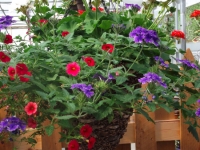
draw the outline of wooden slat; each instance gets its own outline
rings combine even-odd
[[[180,141],[181,149],[184,150],[200,150],[200,143],[195,140],[191,133],[189,133],[187,129],[188,127],[189,126],[184,123],[185,121],[182,115],[181,116],[181,143]],[[195,60],[193,55],[190,49],[187,49],[186,51],[186,55],[185,53],[184,58],[190,60],[190,61],[194,61]],[[189,93],[185,92],[186,96],[186,98],[187,100],[190,95]],[[189,83],[187,84],[186,85],[186,86],[191,87],[192,87],[194,86],[190,83]],[[197,129],[199,135],[200,137],[200,129]],[[200,121],[198,121],[198,124],[200,124]]]
[[[131,145],[129,144],[122,144],[118,145],[118,147],[114,150],[131,150]]]
[[[136,134],[135,136],[135,123],[132,122],[128,124],[127,130],[123,137],[120,141],[120,144],[135,143],[136,139],[135,138]]]
[[[173,120],[162,120],[156,121],[156,128],[155,132],[156,136],[156,141],[165,141],[180,140],[180,121],[179,119],[175,119]]]
[[[61,150],[62,146],[63,145],[59,142],[60,136],[61,128],[57,126],[56,126],[54,131],[52,135],[51,136],[47,136],[47,135],[42,136],[42,150]],[[49,121],[45,121],[44,123],[44,127],[45,126],[49,125]]]
[[[140,114],[136,114],[135,116],[136,130],[136,149],[139,150],[155,150],[157,149],[156,146],[155,128],[155,124],[147,120],[144,116]],[[153,113],[149,113],[150,117],[154,120],[155,118],[155,114]]]
[[[157,142],[157,150],[175,150],[175,141],[165,141],[163,142]]]

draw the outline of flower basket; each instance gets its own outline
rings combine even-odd
[[[95,138],[96,140],[94,147],[93,146],[92,150],[114,150],[118,145],[120,141],[127,129],[127,124],[128,126],[129,119],[133,111],[131,110],[127,111],[122,113],[120,113],[116,111],[114,113],[113,120],[109,122],[109,119],[107,118],[102,119],[104,120],[97,120],[91,115],[87,115],[79,119],[78,122],[84,124],[88,124],[93,128],[91,136]],[[78,144],[80,144],[80,150],[88,150],[88,140],[84,140]]]

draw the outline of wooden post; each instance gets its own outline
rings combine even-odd
[[[157,150],[156,144],[155,129],[155,124],[147,120],[144,116],[140,114],[136,114],[135,116],[136,130],[136,150]],[[149,113],[149,115],[154,121],[155,119],[155,113]]]
[[[184,119],[182,115],[181,116],[181,139],[180,143],[181,147],[182,150],[200,150],[200,143],[196,141],[194,137],[193,137],[191,133],[189,133],[187,129],[188,127],[189,126],[184,123]],[[190,49],[187,49],[186,52],[185,56],[184,54],[185,59],[192,61],[194,61],[195,60],[193,55]],[[191,87],[193,87],[193,85],[189,83],[190,84],[186,84],[186,86]],[[190,94],[186,92],[186,94],[187,98],[186,99],[190,96]],[[198,133],[199,137],[200,135],[200,129],[197,129]],[[198,121],[198,124],[200,124],[200,121]]]
[[[62,148],[62,144],[63,143],[59,142],[60,136],[61,128],[57,126],[55,126],[55,129],[52,135],[50,136],[46,135],[42,136],[42,150],[61,150]],[[50,124],[49,121],[45,121],[43,125],[46,126]]]
[[[118,145],[118,147],[114,150],[131,150],[131,144],[122,144]]]

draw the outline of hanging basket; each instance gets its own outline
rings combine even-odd
[[[110,122],[109,123],[108,118],[106,118],[102,120],[95,120],[94,117],[88,115],[83,118],[79,119],[79,123],[80,122],[84,124],[88,124],[93,128],[92,135],[92,136],[96,138],[96,142],[92,150],[114,150],[117,146],[119,144],[120,140],[123,136],[126,131],[126,130],[130,116],[132,115],[132,111],[128,111],[120,114],[119,112],[114,112],[114,117],[112,121]],[[80,147],[79,150],[88,150],[88,143],[84,141],[85,142],[80,143]]]

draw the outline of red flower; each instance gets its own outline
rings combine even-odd
[[[185,39],[185,35],[182,31],[178,30],[173,30],[171,34],[172,37]]]
[[[37,103],[33,102],[30,102],[26,105],[24,110],[26,111],[27,115],[31,115],[36,113],[37,111],[37,106],[38,108]]]
[[[10,62],[10,57],[5,54],[5,53],[0,51],[0,60],[3,62]]]
[[[81,15],[86,11],[83,10],[78,10],[78,14]]]
[[[89,150],[93,148],[96,141],[97,140],[93,137],[90,137],[88,145],[88,148]]]
[[[67,31],[62,31],[62,36],[64,37],[68,35],[70,33]]]
[[[85,62],[86,62],[88,66],[95,66],[95,62],[93,58],[89,57],[85,57],[83,58]]]
[[[20,76],[26,74],[28,71],[28,66],[27,68],[26,64],[22,63],[18,63],[16,66],[16,72],[18,76]]]
[[[200,10],[195,10],[191,13],[190,17],[192,18],[192,17],[196,18],[200,16]]]
[[[12,36],[10,35],[6,35],[5,40],[4,38],[4,42],[5,44],[9,44],[13,42]]]
[[[37,123],[34,119],[30,117],[29,119],[28,117],[28,127],[33,128],[33,129],[36,128],[37,124]]]
[[[8,67],[8,75],[10,78],[10,80],[14,80],[15,78],[15,76],[16,72],[14,67]]]
[[[19,77],[21,82],[27,82],[31,79],[23,76],[25,75],[30,76],[32,76],[31,72],[28,72],[28,71],[23,75],[22,75]]]
[[[87,138],[91,135],[92,131],[92,127],[90,125],[86,124],[87,125],[82,126],[80,130],[80,134],[84,137]]]
[[[114,46],[111,44],[105,44],[103,45],[102,46],[102,50],[106,51],[110,53],[112,53],[114,49]]]
[[[66,69],[66,73],[73,76],[77,76],[80,71],[80,67],[78,63],[74,62],[67,64]]]
[[[77,140],[71,140],[68,145],[68,150],[78,150],[79,148],[79,142],[78,144]]]
[[[41,24],[39,25],[43,25],[47,23],[49,21],[45,19],[40,19],[38,22]]]
[[[104,11],[104,9],[100,7],[98,8],[100,12]],[[92,11],[96,11],[96,8],[94,7],[92,7]]]
[[[100,12],[104,11],[104,9],[100,7],[98,8]]]

